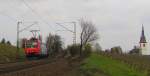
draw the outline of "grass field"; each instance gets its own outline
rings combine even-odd
[[[0,63],[14,62],[16,61],[16,54],[17,48],[15,46],[4,44],[0,44]],[[25,59],[24,55],[25,57],[24,52],[21,48],[18,53],[19,53],[19,56],[20,60]]]
[[[101,55],[96,54],[92,54],[90,57],[85,60],[83,65],[81,66],[81,70],[89,76],[146,76],[146,73],[137,71],[134,69],[130,67],[128,67],[130,66],[126,64],[117,60],[112,59]]]

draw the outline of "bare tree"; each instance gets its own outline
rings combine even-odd
[[[90,21],[86,21],[82,19],[80,25],[81,25],[81,29],[80,42],[81,40],[80,45],[81,43],[80,48],[80,57],[82,55],[82,51],[84,46],[88,43],[90,43],[98,39],[99,37],[98,32],[97,34],[97,30],[94,24]]]
[[[49,53],[54,55],[58,53],[62,50],[62,44],[63,44],[61,40],[61,37],[59,35],[55,35],[49,34],[49,37],[48,35],[46,43]]]
[[[46,45],[49,52],[52,51],[52,46],[54,42],[54,36],[51,34],[49,34],[48,38],[47,36]]]

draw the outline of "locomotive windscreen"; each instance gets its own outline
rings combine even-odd
[[[38,45],[37,40],[35,38],[34,40],[32,39],[28,41],[27,40],[26,47],[27,48],[36,48]]]

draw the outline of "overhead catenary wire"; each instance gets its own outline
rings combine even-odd
[[[35,14],[38,18],[39,16],[39,19],[47,25],[50,26],[52,29],[53,27],[52,28],[51,25],[46,21],[45,21],[41,15],[38,15],[40,14],[36,12],[25,0],[21,0],[25,5],[25,6],[29,8],[33,14]]]
[[[23,2],[32,12],[33,13],[38,16],[41,21],[48,25],[51,25],[46,21],[45,21],[41,15],[38,15],[40,14],[36,12],[25,0],[20,0],[22,1],[23,1]],[[58,23],[55,23],[58,25],[71,32],[74,34],[73,43],[76,44],[76,22],[70,22],[74,24],[74,31],[71,30]],[[53,31],[55,32],[54,29]],[[53,30],[53,27],[52,28]]]
[[[21,32],[33,26],[35,26],[33,25],[38,23],[34,23],[18,31]]]
[[[72,32],[73,34],[73,31],[65,27],[59,23],[55,23],[68,31]]]
[[[74,25],[74,31],[71,30],[64,26],[60,23],[55,23],[58,25],[65,29],[65,30],[70,32],[73,33],[74,37],[73,38],[73,44],[76,44],[76,22],[66,22],[69,23],[73,23]]]
[[[13,17],[9,15],[8,15],[5,13],[0,12],[0,15],[5,16],[12,20],[13,21],[18,22],[16,21],[18,20]]]

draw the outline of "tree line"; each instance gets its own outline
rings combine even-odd
[[[60,53],[63,53],[64,56],[68,57],[72,56],[70,57],[84,57],[89,56],[92,50],[92,46],[95,41],[99,39],[99,35],[94,23],[90,22],[92,21],[87,21],[83,19],[81,19],[80,22],[81,30],[80,39],[80,43],[69,45],[67,46],[69,47],[63,48],[63,41],[62,41],[60,36],[59,35],[55,35],[49,34],[49,35],[46,40],[46,44],[49,51],[50,55],[56,55]]]
[[[3,38],[0,43],[2,44],[6,44],[11,45],[11,42],[10,41],[6,41],[5,38]]]

